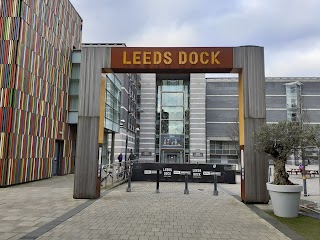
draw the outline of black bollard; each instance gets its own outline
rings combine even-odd
[[[160,193],[159,188],[160,174],[160,170],[157,170],[157,180],[156,189],[156,193]]]
[[[214,189],[213,194],[214,196],[218,196],[217,185],[217,175],[214,175]]]
[[[184,194],[189,194],[188,185],[188,175],[186,172],[185,177],[185,187]]]
[[[130,170],[128,180],[128,186],[126,192],[131,192],[131,177],[132,175]]]

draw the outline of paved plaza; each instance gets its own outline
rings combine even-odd
[[[287,233],[274,227],[277,224],[271,224],[254,209],[271,208],[271,204],[263,205],[246,205],[239,201],[240,184],[218,184],[219,196],[213,196],[213,184],[189,183],[190,195],[184,195],[184,183],[160,183],[160,194],[155,193],[156,184],[152,182],[132,182],[132,192],[126,192],[127,183],[112,189],[102,191],[102,197],[96,200],[73,200],[73,174],[30,183],[0,189],[0,239],[110,239],[165,240],[180,239],[294,239]],[[312,200],[319,200],[319,192],[317,188],[318,177],[309,179],[311,196],[307,197]],[[298,182],[302,181],[300,176],[294,174],[291,178]]]

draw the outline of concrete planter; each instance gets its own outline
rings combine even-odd
[[[298,216],[300,199],[301,191],[303,190],[303,186],[301,185],[275,185],[270,183],[266,183],[267,189],[269,192],[271,198],[272,204],[274,210],[274,214],[280,217],[293,218]]]

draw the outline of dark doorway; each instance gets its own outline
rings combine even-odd
[[[52,176],[62,175],[61,174],[61,165],[63,154],[63,141],[61,141],[57,140],[55,144],[55,153],[52,166]]]

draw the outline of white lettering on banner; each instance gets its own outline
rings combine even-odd
[[[221,172],[211,172],[211,175],[221,176]]]
[[[172,168],[163,168],[163,171],[172,171]]]
[[[193,173],[193,178],[201,178],[201,173]]]
[[[144,170],[144,174],[147,175],[153,174],[157,174],[157,170]]]
[[[211,176],[209,175],[213,176],[211,175],[221,176],[221,172],[214,172],[208,171],[204,171],[203,174],[205,176]]]

